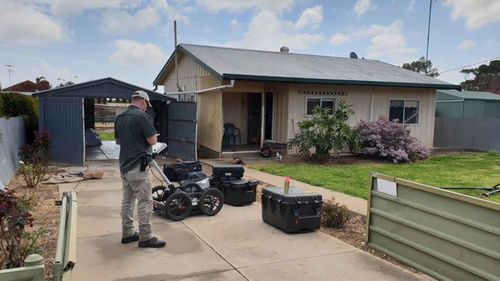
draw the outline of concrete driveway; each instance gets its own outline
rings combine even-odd
[[[102,180],[86,181],[75,184],[60,184],[61,191],[76,189],[78,196],[78,218],[77,259],[73,274],[74,280],[144,280],[339,280],[426,280],[424,276],[414,274],[373,256],[319,231],[311,233],[288,235],[262,222],[259,202],[245,207],[233,207],[226,204],[220,213],[214,217],[198,216],[190,217],[181,222],[172,222],[156,215],[152,217],[153,230],[156,235],[167,240],[167,246],[162,249],[139,249],[135,243],[124,245],[120,244],[120,221],[121,183],[116,164],[108,162],[89,163],[91,168],[99,168],[105,170],[105,176]]]

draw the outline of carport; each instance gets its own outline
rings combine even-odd
[[[39,98],[39,130],[48,130],[51,136],[51,146],[50,150],[51,158],[54,162],[77,165],[82,165],[85,160],[85,130],[89,128],[94,128],[95,124],[95,99],[101,99],[105,98],[129,100],[133,92],[137,90],[142,90],[148,93],[154,110],[154,124],[159,134],[159,140],[167,143],[168,129],[168,104],[176,99],[171,98],[159,93],[112,78],[104,78],[96,80],[39,92],[33,95]]]

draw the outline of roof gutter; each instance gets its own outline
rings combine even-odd
[[[183,95],[194,94],[198,94],[220,90],[234,87],[235,81],[233,78],[231,81],[230,79],[230,84],[218,86],[210,88],[203,89],[194,91],[190,91],[174,92],[168,92],[164,94],[168,96],[171,95]]]

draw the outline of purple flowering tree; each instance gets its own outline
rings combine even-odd
[[[390,160],[395,163],[404,162],[413,162],[419,160],[425,159],[429,157],[429,151],[424,147],[420,143],[416,138],[410,135],[410,130],[404,125],[400,123],[390,121],[385,118],[380,118],[379,120],[372,122],[360,121],[355,130],[359,133],[360,139],[360,153],[366,156]]]

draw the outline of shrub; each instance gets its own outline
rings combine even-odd
[[[20,171],[23,177],[28,188],[33,188],[37,186],[39,182],[41,182],[47,173],[48,167],[49,155],[50,139],[49,135],[47,131],[41,132],[35,132],[35,139],[32,144],[27,144],[20,148],[19,154],[21,161]]]
[[[380,118],[379,120],[372,122],[360,121],[355,130],[359,133],[360,139],[361,153],[367,156],[385,159],[392,161],[395,163],[402,162],[412,162],[428,158],[429,152],[426,148],[422,146],[418,140],[410,135],[410,130],[404,125],[400,123],[390,121],[385,118]]]
[[[32,133],[38,129],[38,103],[37,99],[30,96],[23,95],[18,93],[11,92],[9,93],[2,93],[0,96],[0,117],[22,117],[25,121],[26,134],[28,143],[32,142],[36,136]]]
[[[349,127],[347,123],[349,116],[353,114],[351,106],[346,104],[344,101],[340,101],[337,106],[333,114],[330,109],[317,107],[314,109],[312,119],[302,121],[298,123],[299,131],[293,139],[289,143],[289,147],[297,147],[302,156],[315,158],[320,161],[326,160],[332,151],[337,153],[347,148],[354,150],[357,148],[358,139],[355,131]]]
[[[343,228],[348,221],[352,218],[352,216],[349,210],[345,205],[341,205],[337,202],[335,202],[335,198],[332,198],[332,200],[328,200],[323,203],[321,213],[321,222],[324,227],[337,228]]]
[[[28,198],[19,198],[14,195],[13,191],[0,191],[0,269],[7,268],[22,267],[26,257],[31,254],[39,253],[41,249],[38,244],[38,238],[42,236],[45,231],[41,229],[37,231],[28,232],[26,228],[32,228],[34,220],[30,212],[33,205],[29,202],[23,202],[26,200],[32,200]]]

